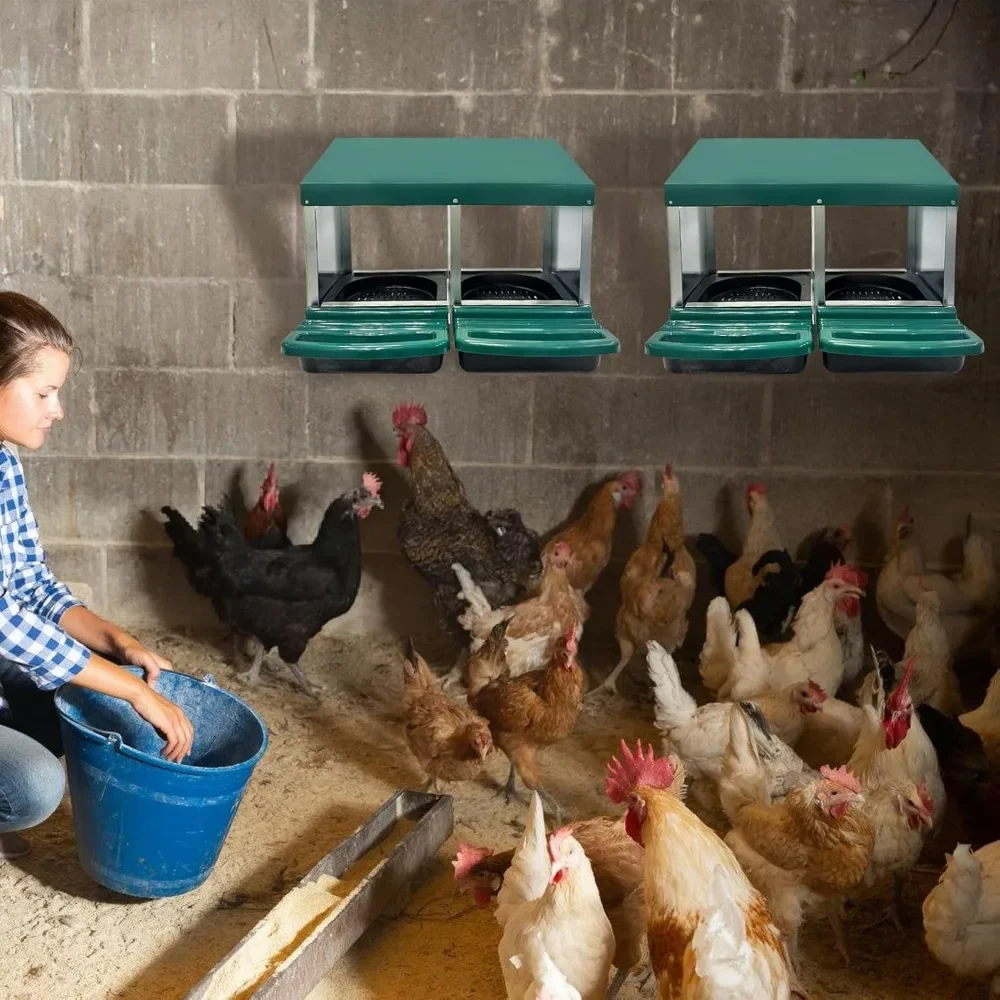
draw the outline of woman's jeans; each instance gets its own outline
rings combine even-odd
[[[16,665],[0,657],[0,686],[10,707],[0,712],[0,834],[28,829],[42,823],[59,805],[65,790],[65,775],[58,758],[62,753],[62,743],[53,692],[37,689],[27,674]]]

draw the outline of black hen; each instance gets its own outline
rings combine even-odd
[[[161,508],[167,519],[165,529],[174,546],[174,554],[186,565],[190,582],[199,593],[210,599],[219,618],[225,623],[256,638],[261,644],[246,680],[256,683],[264,654],[274,647],[307,691],[309,686],[297,664],[312,637],[329,621],[349,611],[356,597],[361,579],[361,548],[358,520],[367,517],[373,507],[383,507],[377,478],[366,472],[361,486],[335,499],[326,510],[314,542],[308,545],[292,545],[280,550],[259,550],[248,544],[230,511],[222,507],[205,507],[196,530],[172,507]]]
[[[939,711],[928,704],[923,704],[916,708],[920,721],[937,754],[941,774],[950,804],[956,804],[962,825],[962,841],[971,843],[973,850],[1000,837],[1000,780],[993,775],[980,737],[975,731],[965,726],[956,718]]]
[[[755,575],[768,566],[778,566],[776,571],[766,573],[753,595],[735,610],[747,610],[753,618],[761,643],[786,641],[787,631],[798,609],[802,595],[800,574],[787,551],[774,549],[765,552],[751,568]]]

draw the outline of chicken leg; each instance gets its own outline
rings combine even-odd
[[[601,685],[587,693],[586,698],[589,699],[606,694],[614,696],[618,695],[616,684],[617,678],[628,665],[634,655],[635,649],[634,644],[628,639],[624,637],[619,637],[620,657],[619,661],[611,673]]]
[[[262,643],[256,641],[256,648],[250,668],[245,672],[239,674],[238,676],[249,685],[256,685],[259,681],[261,668],[265,654],[265,650]]]
[[[616,969],[615,975],[608,987],[606,994],[606,1000],[615,1000],[626,980],[629,974],[629,969]]]

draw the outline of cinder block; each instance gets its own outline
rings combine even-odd
[[[360,525],[363,551],[397,554],[396,531],[401,504],[411,493],[408,482],[395,463],[334,463],[321,461],[275,463],[281,504],[289,520],[289,534],[295,544],[313,542],[327,507],[339,496],[360,486],[363,472],[372,471],[382,480],[381,496],[385,504],[384,510],[374,510]],[[206,500],[213,504],[221,502],[224,496],[234,497],[242,509],[249,509],[256,503],[268,462],[241,462],[220,460],[209,462],[206,471]]]
[[[83,173],[83,161],[87,151],[84,140],[87,99],[81,94],[15,94],[3,102],[11,113],[13,176],[26,180],[80,180]]]
[[[8,186],[0,189],[0,273],[11,274],[26,273],[54,277],[81,273],[85,269],[87,239],[85,229],[81,227],[79,197],[76,191],[64,188],[40,186],[22,187]]]
[[[305,388],[301,377],[273,373],[167,373],[119,370],[97,372],[97,451],[110,454],[239,455],[276,459],[304,454]]]
[[[996,349],[1000,341],[1000,318],[995,301],[995,284],[996,262],[1000,257],[1000,196],[993,192],[973,191],[962,196],[960,203],[958,238],[958,270],[956,282],[957,302],[959,315],[963,322],[986,341],[986,352],[977,362],[983,374],[1000,374],[1000,352]],[[977,361],[967,361],[967,367],[973,367]]]
[[[949,377],[916,383],[911,379],[869,381],[840,377],[810,384],[810,393],[776,381],[773,388],[773,410],[770,454],[773,465],[815,469],[832,469],[846,466],[861,470],[959,471],[997,468],[1000,458],[1000,410],[994,405],[996,389],[994,383]]]
[[[460,133],[460,116],[455,100],[449,96],[412,96],[404,94],[327,94],[312,96],[293,95],[245,94],[237,102],[237,176],[240,183],[272,183],[297,184],[332,140],[339,136],[448,136]],[[474,95],[470,95],[469,102],[476,102]]]
[[[555,4],[542,6],[540,21],[541,45],[548,84],[553,88],[611,90],[622,87],[628,48],[627,33],[631,39],[630,28],[634,5],[626,0],[613,0],[599,4]]]
[[[591,465],[644,465],[660,461],[668,448],[677,465],[755,465],[760,459],[763,386],[746,380],[707,377],[698,380],[609,378],[548,377],[537,385],[534,412],[534,462]]]
[[[45,544],[43,536],[43,542],[47,564],[57,578],[70,588],[71,592],[89,608],[99,614],[104,610],[105,602],[103,579],[103,555],[101,547],[95,545]]]
[[[77,4],[64,0],[9,0],[0,13],[0,87],[76,88],[79,84],[79,71],[81,52],[80,28]]]
[[[963,184],[997,185],[1000,181],[1000,133],[996,124],[1000,119],[1000,93],[959,91],[956,96],[954,115],[950,122],[952,129],[952,153],[951,168],[956,179]],[[1000,80],[1000,70],[996,76]]]
[[[673,5],[662,3],[628,4],[628,46],[625,85],[628,89],[730,90],[735,89],[771,90],[777,86],[786,8],[779,3],[742,0],[723,4],[703,1],[691,4]]]
[[[297,359],[283,357],[280,352],[281,341],[303,320],[305,305],[304,283],[296,279],[271,279],[267,280],[242,280],[236,283],[234,289],[235,365],[239,368],[274,368],[300,371]]]
[[[537,72],[537,46],[532,35],[536,15],[533,5],[507,2],[452,3],[447,0],[425,0],[418,7],[402,6],[395,0],[375,0],[362,4],[322,0],[316,5],[316,63],[318,88],[329,90],[506,90],[524,86],[525,79],[534,80]]]
[[[223,282],[196,280],[135,280],[95,279],[93,301],[94,344],[88,351],[95,365],[133,367],[228,367],[230,362],[230,337],[232,318],[229,286]]]
[[[669,285],[669,266],[666,229],[667,220],[662,185],[634,190],[613,190],[600,192],[594,212],[594,281],[600,280],[604,286],[628,282],[654,285],[658,283]]]
[[[230,277],[236,274],[237,226],[251,223],[234,217],[239,206],[245,207],[245,192],[238,207],[229,197],[230,188],[208,188],[159,187],[155,188],[97,188],[88,192],[81,211],[83,227],[88,239],[89,273],[112,277],[157,276],[174,277]],[[262,240],[272,234],[262,226],[257,233]],[[266,254],[271,252],[265,245],[261,252]],[[55,190],[60,195],[73,193]]]
[[[83,180],[101,183],[162,184],[218,184],[227,181],[228,97],[200,95],[143,97],[116,95],[86,95],[84,108]]]
[[[447,269],[447,210],[441,206],[360,206],[351,209],[352,258],[356,269],[397,269],[432,268]],[[466,211],[463,215],[463,246],[469,245],[465,238],[465,216],[471,214],[473,223],[477,213]]]
[[[163,0],[153,6],[140,0],[102,0],[92,5],[90,21],[91,70],[93,85],[100,88],[183,89],[210,88],[247,89],[298,89],[306,85],[308,49],[308,6],[296,0],[223,0],[210,4],[192,4],[184,0]]]
[[[414,401],[426,406],[429,427],[441,443],[450,461],[492,462],[501,464],[520,463],[527,459],[530,430],[531,380],[527,377],[508,374],[485,376],[462,374],[450,377],[444,374],[412,380],[374,376],[315,376],[308,381],[308,454],[395,462],[397,446],[391,420],[393,407],[399,402]]]
[[[668,279],[666,270],[656,279],[643,282],[624,280],[615,283],[599,267],[595,267],[593,290],[593,309],[595,318],[621,341],[621,352],[617,355],[603,357],[598,375],[647,373],[658,374],[663,372],[662,363],[657,359],[644,358],[645,341],[666,321],[669,311]],[[601,262],[608,261],[607,256],[601,256]]]
[[[94,334],[92,321],[93,307],[93,284],[90,278],[72,277],[63,278],[40,274],[15,273],[7,275],[0,279],[0,286],[5,290],[18,291],[38,301],[52,312],[63,324],[74,339],[75,347],[79,350],[84,365],[94,362]]]
[[[811,216],[809,207],[793,206],[721,208],[715,212],[717,262],[720,269],[795,268],[808,270],[811,266]]]
[[[230,226],[236,230],[236,276],[241,277],[298,277],[303,274],[302,243],[298,223],[300,212],[297,187],[230,187],[221,189]]]
[[[43,450],[66,455],[85,455],[90,449],[93,421],[90,409],[90,401],[93,377],[90,372],[76,371],[71,367],[69,375],[58,395],[64,411],[64,419],[54,424]],[[26,457],[29,452],[25,451],[21,454]]]
[[[912,44],[889,63],[890,75],[881,60],[902,44],[927,15],[929,6],[920,0],[879,0],[859,6],[847,0],[807,0],[798,4],[792,26],[792,78],[796,85],[808,88],[861,86],[903,88],[935,87],[945,82],[952,86],[982,87],[1000,81],[1000,71],[995,57],[1000,39],[1000,21],[995,6],[982,0],[956,6],[954,17],[944,34],[938,37],[951,13],[951,5],[937,7]],[[933,45],[933,49],[922,65],[908,72]],[[868,69],[865,80],[858,80],[856,74],[863,69]]]
[[[96,458],[47,458],[43,454],[24,459],[33,507],[44,535],[66,540],[76,539],[159,544],[167,541],[161,526],[160,506],[168,504],[186,512],[197,512],[201,498],[197,463],[183,460]]]
[[[127,627],[152,626],[195,628],[201,627],[218,628],[219,624],[209,601],[199,596],[187,581],[183,564],[173,556],[171,548],[128,545],[107,547],[107,601],[106,612],[113,621]]]
[[[9,107],[13,108],[13,159],[17,177],[24,180],[78,180],[102,183],[178,184],[189,183],[207,184],[226,182],[228,97],[206,95],[168,96],[143,96],[96,94],[13,94]]]
[[[830,206],[826,214],[827,242],[827,267],[900,268],[906,266],[907,228],[907,209],[902,207],[848,207]]]

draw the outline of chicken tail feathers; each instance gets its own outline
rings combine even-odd
[[[696,713],[697,705],[693,697],[683,688],[674,659],[656,640],[647,643],[647,668],[654,689],[655,711],[655,725],[663,734],[668,734],[674,728],[691,720]]]
[[[767,804],[770,800],[766,776],[761,766],[757,745],[752,733],[750,722],[740,704],[734,704],[730,716],[730,742],[723,756],[719,785],[720,800],[727,818],[736,827],[738,815],[743,806],[753,803]]]
[[[727,549],[715,535],[704,533],[697,535],[696,544],[696,549],[702,554],[709,566],[714,586],[718,594],[725,594],[725,577],[727,569],[739,558],[736,554]]]
[[[468,604],[468,610],[458,617],[459,622],[468,632],[472,633],[478,620],[491,614],[492,609],[481,589],[475,582],[464,566],[459,563],[453,563],[452,568],[458,580],[460,588],[457,596]]]

